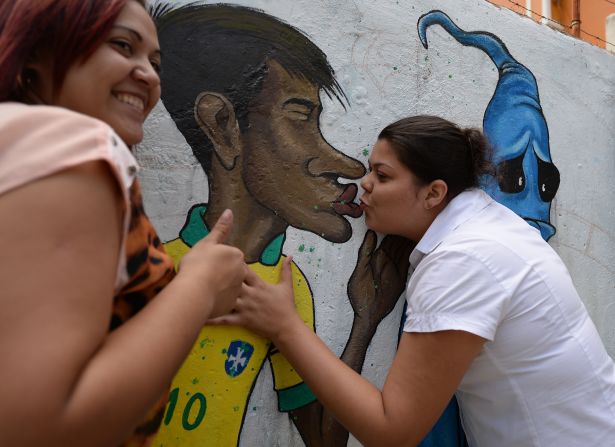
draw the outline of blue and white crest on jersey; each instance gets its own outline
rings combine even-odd
[[[250,343],[240,340],[235,340],[230,343],[226,352],[227,356],[227,360],[225,362],[225,369],[227,374],[232,377],[236,377],[245,370],[254,351],[254,347]]]

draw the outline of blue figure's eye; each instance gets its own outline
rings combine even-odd
[[[523,169],[523,160],[525,154],[521,154],[519,157],[512,159],[503,161],[497,165],[496,172],[497,180],[501,191],[507,193],[518,193],[524,190],[526,182],[525,175]]]
[[[547,202],[552,201],[558,189],[560,181],[560,174],[556,166],[552,163],[543,161],[537,157],[538,171],[538,183],[539,193],[542,201]]]

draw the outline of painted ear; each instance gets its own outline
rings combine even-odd
[[[239,126],[235,114],[234,107],[224,95],[214,92],[202,92],[197,98],[195,102],[195,118],[200,127],[213,144],[216,156],[226,170],[230,170],[234,168],[236,160],[240,153],[240,147],[241,143]]]
[[[429,210],[434,208],[445,202],[447,197],[448,189],[447,183],[442,180],[438,179],[431,182],[427,187],[424,203],[425,208]]]

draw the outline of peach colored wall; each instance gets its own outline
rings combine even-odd
[[[605,49],[605,22],[608,15],[615,13],[615,0],[611,3],[606,0],[580,0],[581,30],[581,39]],[[552,1],[552,19],[564,25],[564,27],[569,27],[572,21],[572,10],[573,0],[559,0],[557,1]],[[526,14],[526,4],[525,0],[487,0],[492,3],[498,5],[508,8],[521,14]],[[531,15],[536,21],[540,21],[542,13],[542,0],[531,0],[531,9],[535,14]],[[567,28],[567,33],[572,31]]]

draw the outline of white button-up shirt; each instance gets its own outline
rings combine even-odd
[[[573,285],[567,269],[559,257],[532,227],[507,208],[497,203],[481,190],[469,190],[454,198],[436,218],[410,256],[413,271],[407,286],[407,312],[404,332],[432,332],[446,330],[463,330],[485,338],[487,342],[464,376],[457,393],[464,428],[471,446],[489,447],[556,446],[615,446],[615,365],[607,353]]]

